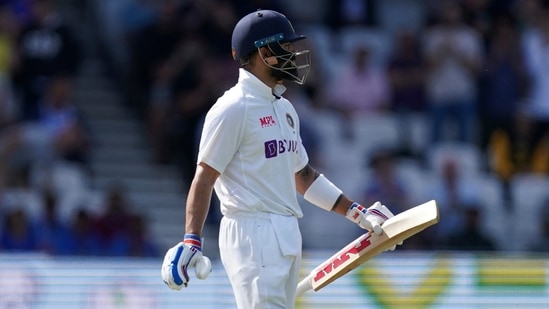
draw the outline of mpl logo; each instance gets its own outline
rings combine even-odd
[[[264,143],[265,154],[265,158],[271,158],[276,157],[280,154],[287,152],[292,152],[297,153],[298,147],[298,141],[294,140],[289,140],[283,139],[285,140],[271,140]]]
[[[260,123],[262,128],[269,127],[275,125],[276,123],[272,115],[268,115],[270,116],[267,116],[259,118]]]

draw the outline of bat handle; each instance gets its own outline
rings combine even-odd
[[[312,289],[312,281],[311,274],[309,274],[309,275],[300,281],[297,287],[296,293],[296,297],[298,297],[300,296],[307,291],[311,289]]]

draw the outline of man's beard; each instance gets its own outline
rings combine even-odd
[[[271,68],[271,75],[275,77],[278,81],[283,80],[296,81],[298,72],[297,73],[297,68],[296,66],[285,68],[277,65],[273,68]],[[293,61],[289,61],[284,63],[287,65],[292,65]]]

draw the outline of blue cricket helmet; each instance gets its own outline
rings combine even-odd
[[[232,53],[233,59],[237,60],[247,56],[259,48],[276,42],[281,43],[292,42],[306,38],[306,36],[296,34],[292,25],[285,15],[272,10],[259,10],[243,17],[236,25],[233,31],[232,38]]]

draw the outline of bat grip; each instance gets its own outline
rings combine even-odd
[[[297,287],[296,292],[296,297],[298,297],[300,296],[312,288],[312,283],[311,276],[309,273],[309,275],[300,281]]]

